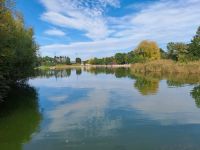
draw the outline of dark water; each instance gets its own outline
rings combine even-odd
[[[6,102],[0,105],[0,150],[18,150],[22,149],[27,150],[200,150],[200,77],[196,75],[172,74],[165,75],[152,73],[144,74],[134,74],[128,69],[119,68],[117,69],[102,69],[70,69],[58,71],[44,71],[39,73],[38,77],[34,78],[29,81],[29,86],[14,87],[8,97]]]

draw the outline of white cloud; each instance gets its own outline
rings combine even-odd
[[[175,90],[172,88],[166,88],[167,84],[166,81],[161,81],[159,84],[159,91],[155,95],[143,96],[140,93],[137,89],[133,88],[134,80],[130,79],[122,78],[118,80],[114,77],[114,74],[110,75],[102,75],[98,77],[91,74],[86,74],[85,72],[79,77],[78,81],[76,76],[72,75],[67,78],[61,78],[57,79],[53,77],[48,79],[43,78],[39,78],[30,80],[30,84],[38,88],[46,87],[55,88],[63,88],[84,89],[93,89],[88,92],[87,96],[84,96],[76,101],[72,103],[61,104],[55,109],[49,112],[49,117],[56,120],[50,125],[50,129],[54,131],[59,130],[64,130],[71,125],[75,125],[74,127],[79,128],[86,119],[97,118],[104,118],[102,121],[106,120],[107,117],[105,113],[105,110],[112,106],[112,109],[125,108],[132,109],[138,112],[139,117],[151,120],[154,120],[163,125],[186,124],[200,124],[200,109],[196,107],[195,103],[190,94],[191,86],[180,87]],[[115,103],[112,103],[112,98],[114,93],[118,93],[119,95],[123,95],[123,98],[114,99]],[[115,129],[121,126],[115,126],[114,130]],[[105,133],[109,131],[105,129]],[[69,119],[62,119],[66,117]],[[160,98],[164,97],[165,99]]]
[[[56,54],[67,55],[74,58],[77,53],[81,54],[81,58],[87,58],[97,56],[97,57],[110,55],[117,51],[127,49],[132,50],[141,40],[148,39],[157,41],[161,47],[164,47],[168,42],[175,41],[189,42],[195,33],[197,28],[200,24],[200,0],[163,0],[152,3],[148,3],[143,7],[139,7],[136,12],[134,4],[127,9],[131,12],[121,17],[111,17],[105,14],[105,9],[108,5],[116,7],[119,7],[119,2],[114,0],[99,0],[90,4],[89,1],[80,1],[72,0],[69,5],[69,1],[59,0],[58,1],[52,0],[48,1],[42,0],[43,4],[47,7],[47,11],[42,15],[42,19],[58,26],[73,28],[85,32],[85,35],[94,40],[89,42],[78,42],[66,44],[62,44],[46,45],[41,47],[41,51],[42,55],[53,55],[56,48]],[[88,6],[92,6],[89,10]]]
[[[62,31],[57,29],[48,29],[50,30],[46,30],[44,33],[48,35],[55,36],[65,36],[66,35],[65,32]]]
[[[41,1],[46,8],[47,10],[43,15],[42,13],[41,19],[55,25],[64,27],[69,28],[73,28],[81,31],[86,32],[86,36],[94,40],[104,39],[104,38],[108,37],[111,32],[107,27],[105,18],[103,17],[104,9],[108,6],[118,7],[120,3],[116,0],[97,0],[95,1],[83,0],[42,0]]]
[[[114,39],[111,39],[107,40],[90,42],[80,42],[72,43],[67,45],[63,44],[57,44],[42,46],[41,49],[43,55],[47,55],[52,56],[56,53],[58,56],[61,55],[66,55],[72,57],[70,58],[75,58],[77,55],[83,59],[85,59],[96,56],[97,52],[99,57],[108,56],[109,56],[113,55],[116,51],[120,51],[120,50],[125,48],[129,49],[133,49],[133,45],[134,47],[137,43],[138,44],[135,40],[135,39],[120,39],[122,40]]]
[[[123,30],[119,30],[115,35],[117,37],[133,37],[141,34],[144,39],[152,39],[157,41],[160,43],[165,43],[170,41],[189,41],[192,36],[195,32],[197,28],[200,24],[199,19],[200,21],[200,10],[199,8],[200,4],[199,0],[193,1],[195,0],[182,0],[174,1],[170,0],[170,1],[163,0],[152,4],[149,4],[136,13],[130,14],[120,18],[112,18],[110,22],[114,22],[116,29],[123,26]]]

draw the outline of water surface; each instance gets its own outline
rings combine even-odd
[[[115,69],[107,69],[103,68],[95,69],[85,69],[80,69],[54,70],[40,72],[37,77],[29,81],[30,86],[24,87],[19,87],[9,94],[8,102],[1,106],[0,121],[0,149],[5,150],[19,149],[30,150],[67,150],[65,149],[74,150],[144,150],[200,150],[200,87],[199,85],[200,77],[195,75],[171,74],[168,75],[148,73],[150,74],[134,74],[128,69],[121,68]]]

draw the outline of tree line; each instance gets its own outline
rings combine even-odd
[[[14,9],[14,5],[13,1],[9,0],[0,0],[0,100],[3,96],[2,95],[9,89],[10,85],[16,83],[20,83],[24,81],[33,74],[34,69],[37,64],[37,60],[38,46],[35,41],[34,37],[34,33],[33,29],[25,26],[24,20],[21,14]]]
[[[44,57],[38,57],[38,65],[43,66],[53,66],[61,64],[66,65],[71,65],[72,63],[81,64],[82,62],[81,58],[77,57],[75,60],[75,62],[72,62],[70,58],[71,57],[65,56],[56,56],[52,57],[46,56]]]
[[[117,53],[113,56],[111,57],[99,58],[95,58],[97,57],[87,60],[86,62],[93,65],[102,65],[123,64],[131,64],[140,62],[144,62],[153,60],[166,59],[170,59],[176,61],[183,62],[199,60],[200,58],[200,27],[199,27],[195,35],[189,44],[188,44],[181,42],[171,42],[167,44],[167,49],[166,53],[162,48],[159,48],[158,44],[154,41],[150,41],[146,40],[142,41],[133,51],[126,53]]]
[[[171,42],[167,44],[167,51],[166,51],[161,48],[159,48],[158,44],[154,41],[145,40],[139,43],[139,44],[134,50],[127,53],[116,53],[114,56],[101,58],[92,58],[83,62],[84,64],[99,65],[103,65],[128,64],[132,64],[140,62],[144,62],[154,60],[164,59],[168,59],[176,61],[183,62],[198,60],[200,59],[200,27],[199,27],[195,35],[189,44],[188,44],[181,42]],[[71,65],[72,63],[69,57],[63,56],[55,56],[54,58],[46,56],[47,57],[40,57],[39,56],[38,61],[40,65],[49,66],[53,66],[58,64],[62,64]],[[75,63],[77,64],[81,64],[82,62],[81,58],[76,58]]]

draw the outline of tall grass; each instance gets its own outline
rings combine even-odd
[[[138,63],[134,64],[131,66],[131,70],[134,72],[142,73],[149,72],[153,72],[170,73],[179,73],[196,74],[200,74],[200,61],[198,61],[183,63],[175,62],[171,60],[155,60],[157,61],[153,61],[142,63]]]

